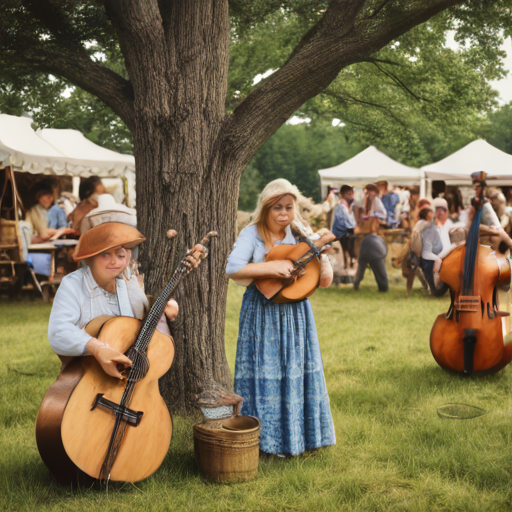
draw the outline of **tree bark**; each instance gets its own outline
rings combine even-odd
[[[156,296],[168,281],[172,271],[190,248],[211,230],[219,231],[219,238],[213,241],[209,258],[180,284],[175,296],[180,306],[181,313],[171,327],[176,347],[176,359],[172,369],[162,381],[161,389],[168,403],[181,410],[189,407],[190,393],[199,391],[206,380],[213,379],[230,388],[231,380],[224,350],[224,328],[227,287],[225,260],[235,235],[235,220],[238,195],[238,180],[242,170],[236,163],[224,159],[219,137],[224,123],[229,51],[229,21],[227,0],[197,0],[168,3],[169,10],[161,13],[155,3],[131,2],[130,9],[115,2],[107,2],[107,9],[119,37],[134,90],[134,153],[137,164],[137,204],[139,227],[147,239],[141,250],[142,269],[147,277],[146,290]],[[170,227],[178,230],[178,236],[168,243],[165,234]],[[137,9],[138,17],[133,17],[133,9]],[[131,37],[135,30],[137,38]]]
[[[179,302],[180,312],[176,321],[170,324],[176,348],[176,356],[172,369],[161,381],[162,394],[171,407],[183,410],[189,408],[191,395],[200,391],[205,383],[212,379],[230,388],[231,380],[224,349],[224,328],[228,279],[225,275],[226,258],[236,234],[236,210],[238,199],[238,181],[239,169],[230,168],[218,157],[211,162],[202,177],[199,173],[181,173],[170,186],[163,186],[160,174],[153,171],[160,163],[159,155],[153,155],[143,147],[135,149],[142,152],[145,163],[138,167],[137,197],[147,198],[142,204],[138,201],[139,228],[148,238],[141,251],[143,265],[142,269],[147,277],[146,288],[156,295],[168,281],[172,271],[184,255],[187,248],[191,247],[212,229],[218,231],[219,236],[211,242],[209,257],[179,285],[174,298]],[[166,132],[159,137],[141,137],[149,147],[164,147],[168,141]],[[164,233],[172,227],[178,228],[178,235],[169,242]],[[182,149],[178,144],[174,151],[178,152]],[[162,172],[170,171],[163,167]]]

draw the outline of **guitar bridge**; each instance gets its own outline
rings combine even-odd
[[[121,406],[103,397],[105,395],[101,393],[97,394],[96,398],[91,409],[91,411],[95,409],[98,406],[102,407],[106,409],[116,415],[120,415],[122,419],[126,421],[130,426],[137,427],[140,423],[144,411],[135,411],[126,407]]]
[[[459,296],[458,300],[454,304],[455,310],[462,312],[476,312],[480,311],[481,304],[481,300],[480,296]]]

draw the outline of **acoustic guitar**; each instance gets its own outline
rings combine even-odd
[[[61,483],[66,484],[94,479],[133,482],[147,478],[159,467],[168,451],[172,433],[171,417],[158,389],[158,379],[168,371],[174,358],[173,339],[155,330],[167,303],[180,280],[193,269],[187,258],[193,251],[201,259],[207,256],[206,244],[218,233],[211,232],[185,256],[167,285],[149,311],[144,321],[129,317],[115,317],[104,315],[92,320],[86,327],[86,332],[128,356],[133,366],[125,371],[126,379],[122,380],[106,374],[94,357],[63,358],[63,367],[57,380],[48,390],[39,409],[36,425],[36,439],[39,452],[45,464]]]

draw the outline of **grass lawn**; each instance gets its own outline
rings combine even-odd
[[[58,373],[59,367],[45,336],[50,306],[39,302],[0,302],[0,345],[3,354],[0,374],[0,510],[41,511],[277,511],[512,511],[512,453],[510,449],[512,431],[511,368],[491,377],[464,380],[444,373],[435,363],[429,350],[429,333],[436,316],[447,309],[448,299],[430,299],[418,289],[406,300],[404,283],[393,283],[388,294],[379,294],[370,273],[356,293],[349,286],[318,291],[312,296],[337,438],[337,446],[290,459],[262,458],[256,480],[244,484],[218,485],[203,481],[196,470],[193,453],[192,420],[174,416],[174,434],[170,452],[160,469],[152,477],[136,485],[111,485],[107,490],[62,488],[55,483],[39,457],[34,438],[35,417],[43,395]],[[238,316],[243,289],[234,285],[230,286],[226,327],[226,348],[231,369],[234,364]],[[449,420],[438,418],[437,408],[452,402],[476,405],[488,411],[484,415],[470,420]]]

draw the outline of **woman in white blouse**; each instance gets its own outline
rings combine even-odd
[[[130,359],[107,344],[87,334],[84,328],[91,320],[101,315],[128,316],[142,319],[148,305],[148,301],[135,275],[130,276],[127,267],[130,261],[131,249],[146,239],[136,228],[121,223],[109,222],[92,228],[82,236],[75,252],[74,260],[85,260],[86,266],[64,277],[56,294],[50,316],[48,332],[49,341],[52,348],[59,356],[72,356],[91,355],[95,357],[106,373],[114,377],[123,378],[117,366],[126,368],[131,366]],[[174,320],[178,313],[178,304],[171,298],[163,314],[170,320]],[[157,328],[165,334],[170,334],[164,315]]]

